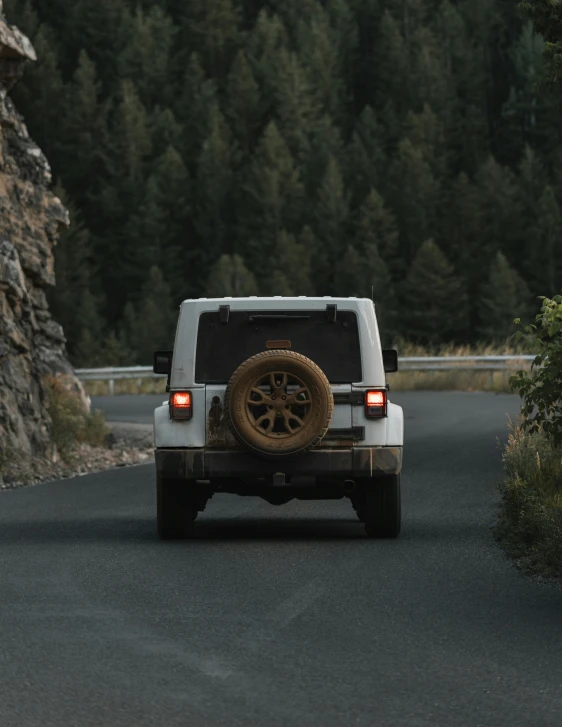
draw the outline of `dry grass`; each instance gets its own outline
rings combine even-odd
[[[502,502],[498,523],[495,529],[495,535],[507,552],[515,558],[520,567],[531,573],[549,577],[562,577],[562,450],[554,447],[542,431],[532,434],[525,432],[519,422],[510,424],[509,436],[502,457],[506,477],[501,486]]]
[[[80,444],[85,444],[95,447],[102,447],[109,432],[103,413],[96,411],[90,413],[86,410],[83,402],[77,394],[66,387],[61,380],[55,377],[48,377],[46,381],[47,391],[47,410],[51,419],[51,439],[62,459],[68,461],[73,457]]]
[[[404,371],[388,375],[388,380],[391,391],[475,391],[484,391],[498,393],[512,393],[508,382],[513,371],[461,371],[451,370],[447,371]]]
[[[516,366],[509,370],[484,371],[462,370],[459,363],[459,370],[433,371],[413,371],[403,370],[387,376],[392,391],[433,390],[448,391],[487,391],[497,393],[510,393],[509,378],[520,367]],[[528,354],[524,344],[517,345],[510,339],[501,344],[484,343],[470,346],[446,344],[432,347],[425,347],[401,341],[395,342],[394,346],[399,352],[399,357],[468,356],[490,356]]]
[[[471,345],[444,344],[433,346],[422,346],[402,341],[396,341],[392,346],[398,349],[399,357],[435,356],[471,356],[482,355],[486,356],[513,355],[529,353],[529,351],[523,343],[517,345],[512,339],[508,339],[503,343],[482,343]]]

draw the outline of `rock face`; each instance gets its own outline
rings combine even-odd
[[[0,0],[0,453],[14,452],[41,457],[50,453],[49,417],[45,409],[46,393],[44,378],[49,375],[59,375],[83,397],[84,392],[66,359],[63,329],[51,318],[46,297],[46,288],[55,284],[53,249],[60,231],[69,225],[68,213],[61,202],[50,190],[51,174],[47,159],[30,138],[26,127],[8,95],[8,91],[20,77],[27,62],[36,60],[35,52],[29,40],[15,28],[8,25],[2,13],[2,0]]]

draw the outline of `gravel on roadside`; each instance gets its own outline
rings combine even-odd
[[[16,458],[4,464],[4,476],[0,475],[0,491],[93,473],[121,467],[150,463],[154,458],[153,443],[153,428],[151,424],[107,423],[110,430],[104,447],[96,447],[86,444],[80,444],[67,462],[57,458],[53,460],[43,459]]]

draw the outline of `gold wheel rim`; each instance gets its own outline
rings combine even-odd
[[[274,371],[258,377],[252,384],[246,397],[245,406],[246,414],[249,422],[257,432],[271,439],[281,439],[291,437],[301,432],[305,427],[310,416],[312,400],[309,388],[298,376],[282,371]]]

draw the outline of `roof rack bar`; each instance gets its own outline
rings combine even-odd
[[[335,304],[328,304],[326,307],[327,316],[330,323],[334,323],[336,322],[337,312],[337,305]]]

